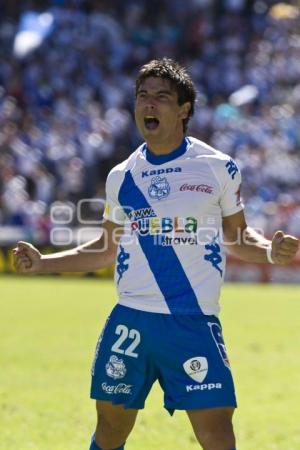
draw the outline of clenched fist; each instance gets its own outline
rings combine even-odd
[[[289,264],[296,254],[298,250],[299,246],[299,242],[297,238],[293,236],[289,235],[285,235],[282,231],[277,231],[274,235],[272,239],[272,246],[271,257],[275,264],[280,264],[282,265]]]
[[[13,254],[14,266],[17,272],[22,273],[38,273],[41,269],[41,259],[42,255],[32,244],[25,242],[21,241],[17,243],[17,247],[13,249]]]

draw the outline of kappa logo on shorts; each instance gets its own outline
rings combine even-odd
[[[187,385],[186,387],[186,391],[189,392],[197,391],[198,390],[203,391],[208,390],[208,391],[216,389],[222,389],[222,383],[210,383],[208,384]]]
[[[219,351],[221,357],[225,366],[229,369],[230,369],[230,364],[226,349],[225,343],[223,339],[221,326],[217,323],[212,323],[208,322],[212,336]]]
[[[203,382],[207,374],[208,370],[208,365],[207,358],[203,357],[193,357],[186,361],[183,365],[183,367],[186,373],[195,381],[199,383]]]
[[[91,371],[92,376],[96,375],[95,374],[95,370],[97,359],[99,354],[100,346],[103,336],[105,330],[107,325],[110,318],[110,315],[106,320],[105,324],[102,330],[96,346],[94,358]]]
[[[105,367],[106,368],[106,372],[108,376],[116,380],[116,379],[120,379],[124,377],[127,371],[124,363],[122,359],[114,355],[112,355],[109,360]]]

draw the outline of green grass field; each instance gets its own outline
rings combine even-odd
[[[0,277],[0,450],[87,450],[95,422],[94,404],[89,398],[90,369],[96,341],[108,313],[114,304],[116,296],[112,282],[107,280],[49,277]],[[236,384],[239,406],[234,418],[239,450],[296,450],[300,448],[299,406],[300,400],[300,362],[299,353],[300,331],[300,286],[266,286],[228,285],[223,289],[222,301],[223,311],[221,317]],[[198,448],[184,412],[176,412],[172,419],[162,407],[162,391],[155,385],[147,402],[145,410],[141,411],[136,427],[126,446],[127,450],[172,450],[176,448],[191,450]]]

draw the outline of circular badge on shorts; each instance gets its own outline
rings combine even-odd
[[[208,370],[208,365],[207,358],[198,356],[188,359],[183,365],[183,367],[186,373],[195,381],[199,383],[203,382],[207,374]]]

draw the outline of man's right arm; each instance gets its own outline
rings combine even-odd
[[[123,231],[123,227],[110,221],[104,221],[102,228],[102,233],[99,238],[88,242],[72,249],[56,253],[46,255],[42,255],[33,245],[25,242],[19,242],[17,246],[13,251],[14,263],[17,272],[24,273],[42,273],[65,272],[91,272],[106,267],[110,266],[114,263],[119,239]]]

